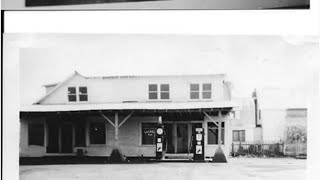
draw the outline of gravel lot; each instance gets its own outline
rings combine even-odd
[[[213,163],[180,163],[176,162],[164,163],[128,164],[101,164],[57,165],[20,166],[19,174],[21,180],[29,180],[74,179],[81,179],[86,180],[90,179],[94,180],[101,179],[111,179],[120,180],[124,179],[143,180],[168,180],[168,178],[176,180],[185,179],[208,179],[213,180],[222,179],[220,180],[255,179],[269,180],[280,179],[301,180],[306,179],[306,160],[302,160],[285,158],[231,158],[228,163],[221,164]]]

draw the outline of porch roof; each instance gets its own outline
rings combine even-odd
[[[138,102],[116,103],[111,103],[91,104],[85,103],[87,104],[51,104],[47,105],[41,104],[36,104],[28,106],[23,106],[20,108],[20,112],[52,112],[75,111],[88,111],[109,110],[113,111],[118,110],[189,110],[206,109],[229,108],[237,107],[238,106],[235,102],[231,101],[212,101],[208,102]]]

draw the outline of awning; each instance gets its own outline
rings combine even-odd
[[[75,111],[81,111],[114,110],[188,110],[201,109],[224,108],[231,108],[239,106],[235,102],[231,101],[212,101],[208,102],[138,102],[116,103],[90,104],[86,103],[87,104],[57,104],[43,105],[36,104],[28,106],[23,106],[20,108],[20,112],[52,112]]]

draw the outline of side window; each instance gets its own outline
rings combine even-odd
[[[199,84],[190,84],[190,99],[199,99]]]
[[[79,87],[79,100],[82,101],[88,101],[87,87]]]
[[[236,142],[244,142],[245,140],[245,130],[233,130],[233,141]]]
[[[158,99],[158,93],[157,84],[149,84],[149,99]]]
[[[38,123],[32,123],[28,124],[28,143],[29,145],[33,145],[44,146],[44,124]]]
[[[211,99],[211,93],[212,95],[211,88],[211,84],[209,83],[204,83],[206,84],[202,84],[202,98],[205,99]]]
[[[142,135],[142,145],[151,145],[155,144],[155,137],[156,125],[158,124],[154,123],[142,123],[142,129],[141,127],[142,133],[141,131]]]
[[[215,123],[211,122],[208,122],[207,136],[208,144],[218,144],[218,127]],[[223,121],[221,124],[222,124],[221,131],[222,131],[221,136],[222,144],[224,144],[224,129],[225,125]]]
[[[161,84],[160,87],[160,95],[161,99],[169,99],[170,98],[169,89],[169,84]]]
[[[68,87],[68,98],[69,102],[73,102],[77,101],[76,88],[74,87]]]

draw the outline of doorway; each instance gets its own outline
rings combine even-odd
[[[202,127],[202,123],[200,122],[195,123],[187,122],[171,122],[173,123],[167,122],[169,123],[164,123],[165,137],[166,137],[164,141],[164,149],[167,151],[165,152],[171,154],[175,153],[184,154],[192,152],[192,135],[195,130],[195,128]]]
[[[61,129],[61,153],[72,153],[73,151],[73,137],[72,128],[72,124],[62,124]]]
[[[52,121],[48,123],[48,140],[47,153],[72,153],[73,151],[73,125],[70,123],[60,123],[57,121]]]
[[[177,123],[176,130],[176,134],[177,134],[176,138],[177,146],[177,153],[188,153],[188,131],[189,127],[187,123]]]

